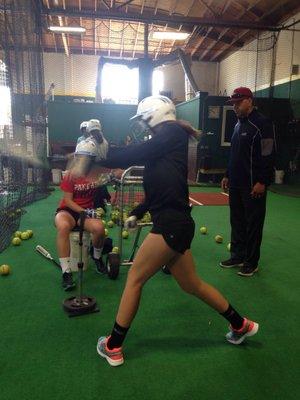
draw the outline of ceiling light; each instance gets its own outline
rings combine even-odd
[[[169,40],[186,40],[190,35],[189,33],[185,32],[166,31],[154,31],[152,37],[154,38],[152,39]]]
[[[51,32],[62,33],[80,34],[86,32],[86,29],[82,27],[68,26],[50,26],[49,29]]]

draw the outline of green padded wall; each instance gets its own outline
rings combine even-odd
[[[228,105],[227,101],[229,97],[213,96],[209,96],[205,93],[198,97],[186,102],[180,104],[176,106],[178,118],[186,120],[190,122],[197,128],[202,129],[204,133],[211,133],[201,138],[198,148],[198,167],[206,169],[223,169],[227,167],[230,149],[228,146],[221,146],[221,139],[223,112],[224,112],[223,106]],[[289,140],[287,128],[289,122],[293,117],[293,111],[291,105],[295,112],[295,105],[298,104],[295,100],[290,102],[288,98],[279,98],[285,94],[288,87],[276,87],[274,90],[274,96],[273,100],[263,97],[261,93],[256,96],[256,104],[261,112],[272,119],[275,125],[276,131],[278,151],[276,158],[276,165],[277,169],[286,169],[293,150],[293,143]],[[210,116],[210,106],[219,111],[218,115]],[[294,81],[293,91],[295,97],[297,84]]]
[[[98,103],[78,103],[70,102],[54,101],[48,103],[48,117],[49,139],[50,143],[75,143],[80,133],[79,126],[82,121],[95,118],[100,120],[106,137],[109,141],[119,144],[123,142],[125,137],[130,133],[130,126],[129,119],[135,114],[137,106],[133,105],[100,104]]]
[[[201,126],[199,126],[200,120],[199,114],[200,106],[200,97],[199,99],[198,97],[191,100],[176,105],[176,110],[177,118],[180,119],[188,121],[197,129]]]
[[[277,85],[274,88],[274,92],[273,94],[274,98],[284,98],[289,99],[293,110],[294,115],[296,118],[300,118],[300,79],[299,79]],[[256,92],[255,97],[261,98],[262,97],[268,97],[270,92],[270,88],[265,88],[267,89],[260,90]]]

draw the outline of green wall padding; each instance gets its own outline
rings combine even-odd
[[[199,118],[200,102],[200,98],[194,98],[194,99],[181,103],[176,106],[176,110],[177,118],[180,119],[188,121],[196,128],[198,129],[200,127],[199,124],[200,119]]]
[[[228,146],[221,146],[222,120],[224,111],[223,106],[229,105],[227,104],[228,97],[216,96],[209,96],[205,93],[200,97],[180,104],[176,106],[177,112],[177,117],[189,121],[196,127],[202,129],[204,133],[210,133],[201,138],[198,148],[198,167],[206,169],[223,169],[227,168],[230,149]],[[294,142],[290,140],[288,129],[288,123],[293,117],[292,105],[288,98],[279,97],[279,93],[282,97],[285,93],[282,87],[274,89],[274,97],[272,100],[263,96],[260,92],[256,97],[255,102],[260,112],[273,120],[275,126],[277,141],[277,151],[275,163],[277,169],[287,169],[289,162],[293,157]],[[208,114],[211,106],[220,111],[213,117]],[[296,86],[292,86],[294,91]],[[265,94],[269,93],[266,90]],[[275,94],[278,96],[276,99]]]
[[[79,126],[82,121],[95,118],[100,120],[107,140],[117,144],[121,144],[130,132],[130,118],[135,114],[137,106],[133,105],[100,104],[98,103],[70,103],[58,101],[48,102],[48,116],[49,138],[50,143],[56,142],[57,143],[75,143],[80,133]]]
[[[298,118],[300,117],[300,79],[299,79],[288,82],[275,86],[273,96],[275,98],[285,98],[290,99],[291,106],[295,117]],[[267,89],[260,90],[256,92],[255,97],[269,97],[270,92],[270,88],[265,88]]]

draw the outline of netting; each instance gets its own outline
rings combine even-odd
[[[13,232],[18,228],[24,205],[44,197],[48,192],[48,174],[46,159],[46,112],[44,98],[44,91],[42,50],[40,40],[40,14],[35,1],[9,0],[0,0],[0,34],[1,38],[0,61],[0,164],[0,252],[10,243]]]
[[[111,197],[112,212],[111,212],[113,221],[120,224],[120,218],[123,213],[123,220],[127,219],[128,216],[131,211],[140,204],[144,202],[145,197],[143,185],[143,167],[131,167],[124,175],[119,184],[116,184],[112,187],[114,188],[114,192]]]
[[[127,239],[128,232],[124,228],[124,224],[129,215],[132,210],[144,203],[145,195],[143,185],[143,167],[129,167],[123,174],[119,182],[114,187],[115,193],[112,194],[111,199],[111,220],[118,225],[119,231],[117,245],[122,263],[126,264],[129,259],[131,264],[134,253],[139,242],[139,239],[142,227],[151,225],[151,217],[148,210],[144,209],[145,213],[142,219],[138,221],[138,229],[133,236],[131,235],[132,239],[128,245],[132,244],[130,251],[132,255],[125,261],[123,251],[123,239]]]

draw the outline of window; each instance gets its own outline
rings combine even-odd
[[[101,93],[102,101],[105,103],[132,104],[137,104],[138,100],[138,85],[139,87],[138,78],[138,68],[131,69],[124,65],[110,64],[108,63],[104,65],[102,72],[102,84]]]
[[[111,64],[107,63],[103,66],[102,75],[102,82],[101,95],[103,103],[133,104],[138,104],[139,79],[139,73],[138,68],[131,69],[124,65]],[[157,69],[153,71],[152,80],[152,94],[155,95],[159,94],[163,89],[163,71]]]

